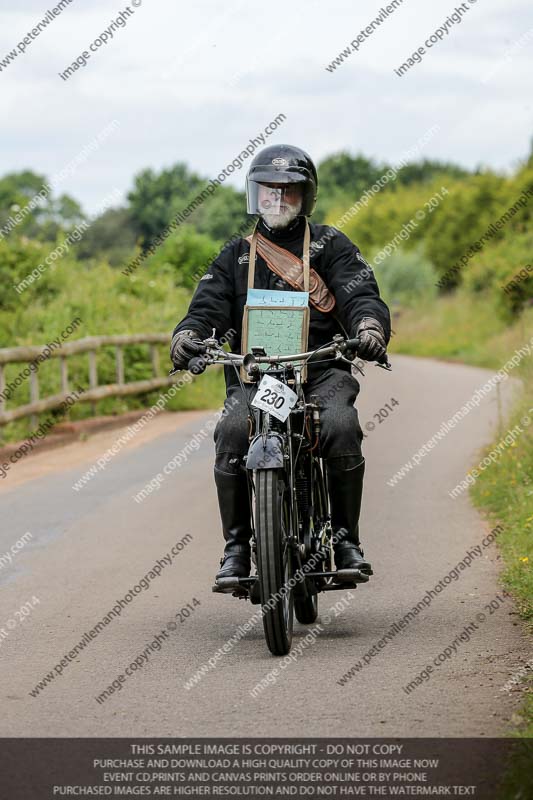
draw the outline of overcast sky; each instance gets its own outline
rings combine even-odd
[[[28,168],[50,177],[61,169],[113,119],[120,126],[61,187],[93,212],[115,188],[126,194],[136,172],[147,167],[158,169],[183,160],[202,175],[215,176],[280,112],[288,118],[268,141],[298,144],[318,160],[342,148],[393,163],[435,124],[440,129],[423,150],[424,156],[455,161],[470,167],[483,164],[507,171],[528,153],[533,132],[531,98],[533,11],[528,0],[466,0],[463,18],[401,78],[393,72],[462,4],[449,0],[406,0],[332,73],[325,68],[378,14],[388,0],[341,0],[294,2],[275,0],[255,5],[246,0],[202,0],[193,4],[171,0],[130,0],[131,16],[91,58],[65,82],[58,76],[126,9],[126,3],[74,0],[0,74],[0,95],[3,114],[0,174]],[[54,0],[1,0],[0,63],[54,6]],[[243,188],[245,167],[227,182]]]

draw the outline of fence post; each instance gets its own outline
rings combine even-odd
[[[18,419],[31,419],[30,426],[37,426],[42,412],[34,410],[36,406],[45,406],[46,412],[51,401],[50,410],[61,405],[61,398],[68,398],[71,390],[69,358],[74,355],[87,353],[88,363],[89,391],[99,389],[99,381],[97,360],[99,348],[106,346],[116,347],[116,383],[106,385],[102,387],[102,397],[127,396],[138,392],[128,391],[130,384],[142,384],[138,390],[142,395],[151,391],[150,384],[168,385],[168,379],[161,376],[160,353],[159,340],[161,344],[167,341],[167,334],[146,334],[90,337],[66,347],[64,352],[58,353],[61,390],[60,394],[54,389],[53,394],[40,398],[40,381],[38,370],[28,375],[30,402],[6,399],[2,396],[9,386],[8,377],[11,363],[36,363],[34,353],[38,348],[34,346],[25,346],[9,348],[0,348],[2,359],[0,366],[0,432],[6,423],[4,417],[13,415]],[[150,357],[152,378],[140,381],[128,381],[125,376],[125,358],[124,351],[130,345],[148,345],[149,353],[144,350],[143,358]],[[90,403],[93,416],[98,412],[98,400],[88,400],[88,391],[83,389],[83,402]],[[8,410],[7,405],[14,406]]]
[[[6,402],[3,396],[5,389],[5,378],[4,365],[0,363],[0,413],[5,410]]]
[[[119,385],[124,384],[125,377],[124,374],[124,357],[123,350],[121,345],[117,345],[116,350],[116,380]]]
[[[63,393],[68,394],[69,392],[68,364],[67,356],[61,356],[60,359],[60,367],[61,385],[61,389]]]
[[[153,373],[153,377],[157,377],[159,373],[160,364],[159,359],[159,352],[156,345],[152,344],[150,348],[150,353]]]
[[[5,391],[5,378],[4,365],[0,363],[0,414],[5,410],[6,406],[6,402],[3,396],[3,392]],[[0,446],[3,441],[2,432],[2,428],[0,428]]]
[[[30,372],[30,401],[33,403],[39,401],[39,391],[38,374],[38,370]],[[32,429],[36,429],[38,422],[38,417],[36,414],[32,414],[30,418],[30,424]]]
[[[69,393],[68,363],[67,357],[62,355],[59,359],[60,363],[60,369],[61,391],[68,395]],[[66,419],[70,419],[70,408],[67,408],[64,415]]]
[[[97,366],[96,357],[96,350],[90,350],[88,354],[89,360],[89,385],[90,389],[97,388],[98,384]],[[96,401],[91,401],[92,414],[96,416],[96,411],[97,405]]]

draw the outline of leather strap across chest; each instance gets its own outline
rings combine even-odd
[[[309,299],[312,305],[320,311],[326,313],[332,311],[335,306],[335,299],[323,280],[314,269],[310,267],[310,230],[308,222],[306,222],[303,245],[303,258],[301,259],[268,239],[258,232],[256,228],[251,236],[245,238],[250,244],[250,249],[248,273],[248,288],[254,288],[256,254],[258,253],[265,262],[270,270],[282,278],[296,290],[309,292]]]

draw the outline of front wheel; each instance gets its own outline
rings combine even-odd
[[[293,590],[289,583],[291,576],[291,556],[288,544],[288,536],[290,529],[290,508],[288,490],[281,470],[257,470],[255,476],[255,528],[257,544],[257,567],[265,637],[269,650],[275,655],[286,655],[290,650],[292,640],[293,618]]]

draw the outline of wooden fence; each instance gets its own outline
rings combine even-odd
[[[9,363],[31,364],[41,355],[47,346],[25,346],[0,349],[0,426],[21,418],[31,416],[36,420],[37,414],[59,407],[70,396],[68,357],[84,353],[88,353],[88,370],[89,388],[77,398],[77,402],[90,402],[94,404],[104,398],[141,394],[172,385],[176,380],[175,376],[160,377],[159,353],[156,345],[169,342],[169,334],[135,334],[88,337],[71,342],[66,342],[59,348],[51,352],[47,359],[58,359],[61,384],[61,392],[52,396],[40,398],[39,389],[38,367],[29,374],[30,388],[30,403],[7,410],[3,393],[7,386],[5,378],[5,365]],[[151,379],[126,383],[124,375],[124,347],[133,344],[149,344],[153,376]],[[116,383],[98,386],[97,353],[102,347],[115,347],[116,359]]]

